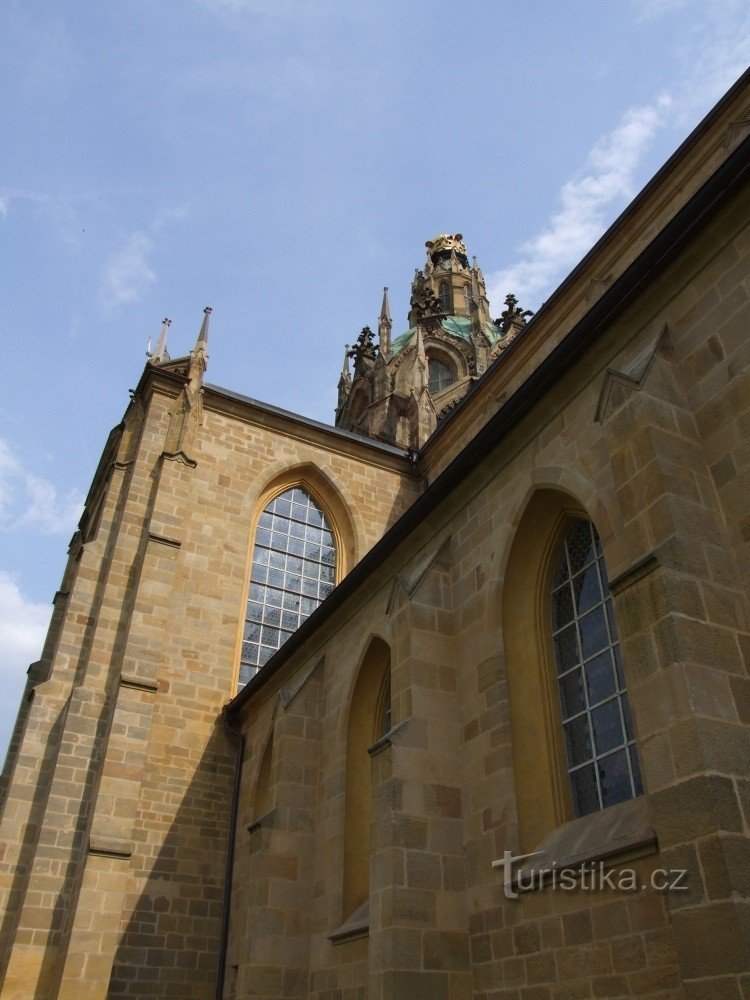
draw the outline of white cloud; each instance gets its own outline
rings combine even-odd
[[[685,7],[691,0],[633,0],[633,6],[635,13],[637,22],[644,22],[652,20]]]
[[[0,193],[0,217],[7,218],[10,212],[11,206],[14,201],[26,201],[36,204],[40,204],[48,200],[48,196],[40,193],[10,188],[4,188]]]
[[[561,205],[540,233],[520,245],[516,262],[487,277],[488,293],[496,312],[508,291],[516,294],[523,305],[536,307],[599,238],[609,224],[644,182],[643,162],[657,134],[664,129],[683,130],[698,120],[744,70],[750,57],[750,8],[738,0],[708,0],[696,5],[693,20],[684,19],[684,36],[679,43],[684,70],[670,93],[664,93],[649,104],[629,109],[614,129],[602,137],[590,151],[583,169],[563,186],[558,197]],[[633,0],[637,20],[652,19],[694,4],[692,0]]]
[[[154,247],[153,240],[145,232],[135,231],[130,235],[121,249],[111,257],[104,268],[102,277],[104,303],[111,308],[137,301],[149,286],[156,282],[156,275],[150,264],[149,259]]]
[[[344,4],[339,0],[200,0],[203,6],[219,12],[247,12],[279,15],[309,13],[317,15],[333,12],[350,12],[351,3]]]
[[[6,571],[0,570],[0,683],[3,693],[0,709],[0,760],[4,755],[4,748],[10,736],[24,684],[27,667],[40,656],[51,613],[49,605],[35,603],[25,597],[14,578]]]
[[[0,528],[7,531],[23,528],[34,528],[45,534],[72,534],[80,517],[84,499],[76,489],[62,495],[52,483],[28,470],[7,441],[0,439]]]
[[[101,280],[101,301],[107,310],[138,301],[158,279],[151,263],[151,257],[156,252],[158,240],[170,224],[185,217],[188,211],[186,205],[175,208],[161,209],[147,228],[134,231],[127,237],[122,247],[109,258],[102,269]]]
[[[589,153],[586,166],[579,176],[566,183],[560,194],[562,209],[554,215],[544,230],[521,246],[521,259],[511,266],[490,276],[488,280],[490,296],[496,304],[512,290],[524,304],[536,301],[562,271],[586,252],[604,229],[607,209],[615,201],[623,201],[633,196],[637,169],[644,153],[664,119],[671,100],[665,96],[652,105],[630,109],[613,131],[601,138]]]
[[[50,227],[54,235],[69,246],[77,248],[80,244],[81,227],[75,202],[83,199],[70,199],[64,195],[44,193],[37,191],[14,188],[4,188],[0,193],[0,220],[6,219],[21,206],[29,208]]]

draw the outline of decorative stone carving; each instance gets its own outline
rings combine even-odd
[[[514,294],[510,293],[504,299],[506,308],[495,322],[503,334],[507,334],[511,332],[514,327],[524,327],[528,319],[534,315],[533,311],[522,309],[518,304],[517,298]]]

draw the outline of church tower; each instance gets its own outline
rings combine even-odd
[[[339,384],[335,425],[417,451],[478,378],[522,329],[530,312],[519,309],[513,295],[506,300],[506,309],[498,320],[492,321],[483,273],[475,257],[470,265],[462,234],[442,234],[426,243],[427,259],[422,269],[417,269],[412,282],[407,331],[393,338],[388,292],[385,287],[378,324],[378,344],[369,326],[362,330],[353,348],[347,348]],[[352,374],[349,370],[350,358],[355,366]]]

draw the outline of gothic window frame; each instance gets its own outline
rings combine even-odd
[[[643,786],[614,609],[602,544],[593,521],[585,515],[573,515],[565,518],[558,532],[549,562],[546,585],[549,596],[548,630],[562,744],[563,759],[573,813],[576,818],[598,812],[643,794]],[[624,794],[611,790],[616,777],[616,765],[625,763],[619,775]],[[607,801],[608,782],[612,799]]]
[[[455,364],[444,354],[427,351],[428,371],[428,390],[431,396],[435,396],[458,383],[458,378]],[[433,366],[437,366],[449,373],[451,380],[433,388],[432,379]]]
[[[374,722],[373,742],[375,742],[388,734],[392,727],[392,705],[391,672],[389,667],[384,676],[378,696]]]
[[[445,279],[440,279],[438,287],[438,296],[444,313],[452,316],[453,310],[453,291],[450,282]]]
[[[333,587],[338,584],[356,559],[357,537],[345,502],[336,493],[336,489],[316,467],[305,465],[298,473],[294,470],[279,475],[260,496],[255,505],[255,513],[251,521],[248,558],[236,646],[234,691],[240,690],[266,663],[259,664],[254,672],[249,674],[243,668],[256,666],[245,662],[243,651],[247,626],[250,620],[248,616],[253,583],[253,571],[258,533],[264,513],[271,504],[285,493],[295,489],[304,491],[322,513],[327,529],[332,535],[335,554]]]
[[[552,582],[560,546],[572,519],[581,518],[591,522],[605,539],[611,532],[611,525],[599,523],[568,490],[550,485],[533,489],[523,502],[523,506],[512,520],[516,527],[507,540],[504,568],[497,584],[498,601],[488,604],[487,629],[502,634],[502,647],[507,681],[510,724],[514,749],[513,766],[520,851],[531,851],[557,828],[576,818],[568,771],[563,719],[557,685],[557,674],[552,635]],[[624,679],[628,681],[628,665],[624,662]],[[597,504],[593,494],[589,496],[591,507]],[[599,519],[603,521],[606,511],[601,507]]]

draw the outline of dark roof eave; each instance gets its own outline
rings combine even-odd
[[[266,664],[227,705],[228,715],[235,715],[253,695],[270,680],[303,645],[397,548],[400,544],[501,441],[590,346],[604,333],[615,317],[661,274],[687,243],[738,190],[746,179],[750,165],[750,141],[748,137],[727,159],[561,341],[408,509]]]
[[[432,448],[458,415],[464,411],[470,399],[478,389],[507,358],[509,352],[517,348],[522,337],[537,323],[552,310],[561,296],[573,283],[603,245],[610,241],[619,228],[638,210],[650,193],[673,168],[676,163],[696,140],[698,136],[706,131],[716,119],[720,117],[725,108],[746,85],[750,77],[750,67],[737,80],[696,126],[637,194],[584,256],[553,291],[511,344],[499,354],[483,374],[475,380],[457,405],[444,419],[423,445],[418,454],[417,461]]]
[[[345,439],[357,444],[394,456],[405,459],[410,458],[409,450],[385,442],[336,427],[273,405],[255,399],[234,391],[207,382],[203,388],[219,395],[243,403],[267,413],[281,418],[336,437]]]

